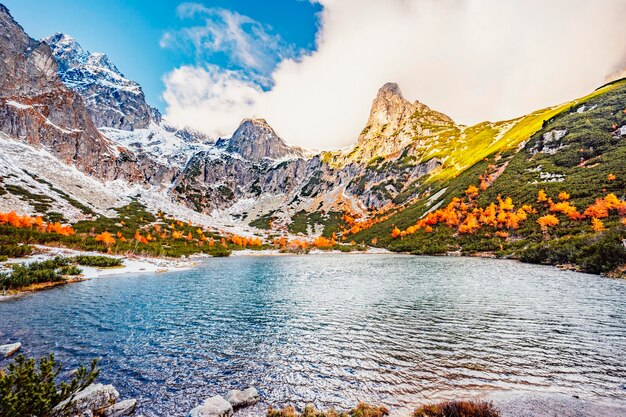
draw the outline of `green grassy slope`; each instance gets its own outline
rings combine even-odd
[[[554,199],[561,190],[571,194],[571,203],[583,210],[597,198],[613,193],[622,199],[626,198],[626,139],[616,134],[616,129],[626,124],[626,79],[599,89],[588,96],[563,105],[533,113],[512,122],[479,125],[465,130],[466,137],[462,144],[452,148],[448,154],[442,153],[445,163],[441,168],[416,185],[421,197],[401,212],[349,238],[359,242],[370,243],[375,236],[378,245],[394,250],[421,253],[439,253],[452,250],[483,251],[489,250],[514,253],[520,256],[534,244],[545,244],[535,218],[531,218],[518,230],[512,243],[482,236],[459,236],[452,228],[438,227],[431,233],[419,232],[400,239],[392,239],[391,232],[394,226],[404,229],[413,224],[434,204],[440,201],[443,207],[455,197],[463,197],[465,189],[471,184],[479,185],[478,175],[490,174],[496,178],[490,186],[480,194],[477,203],[483,207],[496,200],[498,195],[512,197],[516,204],[535,203],[538,190],[543,189]],[[587,224],[570,224],[565,219],[553,235],[553,239],[577,236],[592,239]],[[544,133],[567,130],[567,134],[558,141],[549,144],[543,138]],[[623,229],[618,218],[608,218],[606,226],[611,229]],[[506,133],[495,133],[504,125],[511,127]],[[442,190],[446,190],[439,199],[428,199]],[[608,174],[616,175],[614,181],[607,181]],[[539,258],[539,262],[556,263],[549,260]],[[584,111],[578,111],[584,104]]]

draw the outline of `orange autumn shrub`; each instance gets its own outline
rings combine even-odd
[[[113,237],[113,235],[107,231],[105,231],[95,237],[95,240],[101,242],[106,245],[108,246],[114,244],[116,241],[115,237]]]
[[[546,192],[542,189],[543,190],[539,190],[538,193],[537,202],[543,202],[547,201],[547,196]]]
[[[7,213],[0,213],[0,224],[4,224],[19,228],[34,228],[40,231],[50,233],[54,233],[65,236],[70,236],[74,234],[74,230],[71,226],[63,225],[58,222],[50,223],[45,223],[42,218],[38,216],[34,217],[26,215],[17,215],[15,211]]]
[[[593,230],[597,232],[604,231],[605,229],[604,223],[599,219],[595,218],[592,218],[592,226]]]
[[[543,216],[538,219],[537,222],[544,231],[551,227],[555,226],[559,224],[559,221],[557,217],[553,215],[549,214],[544,216]]]
[[[478,188],[475,186],[474,185],[470,185],[465,191],[466,196],[470,198],[474,198],[478,196],[479,192]]]

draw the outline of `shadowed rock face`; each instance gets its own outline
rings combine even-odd
[[[241,123],[230,140],[226,150],[240,154],[244,159],[257,162],[266,158],[269,159],[298,158],[303,156],[303,152],[298,148],[288,146],[275,132],[264,119],[245,119]]]
[[[58,72],[62,82],[69,88],[80,94],[85,102],[88,111],[97,128],[106,127],[127,130],[147,128],[151,120],[159,123],[161,118],[157,110],[152,108],[146,103],[144,94],[139,84],[126,78],[109,59],[106,55],[99,53],[90,53],[86,51],[71,37],[65,34],[59,33],[42,40],[49,45],[58,65]]]
[[[5,6],[0,6],[0,130],[14,138],[35,146],[44,146],[58,156],[63,162],[74,165],[84,172],[100,179],[110,180],[120,178],[132,180],[144,180],[143,175],[138,167],[135,156],[125,149],[116,145],[101,135],[92,121],[80,96],[68,89],[61,81],[57,74],[57,65],[48,45],[30,38],[14,20]]]

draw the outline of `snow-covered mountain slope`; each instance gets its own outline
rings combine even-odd
[[[144,94],[139,84],[126,78],[110,60],[107,56],[101,53],[91,53],[83,49],[75,39],[63,33],[58,33],[42,40],[49,46],[58,64],[58,73],[62,81],[67,87],[80,94],[85,101],[89,113],[97,127],[107,127],[128,130],[147,128],[151,122],[160,122],[160,114],[146,103]]]
[[[130,131],[112,128],[99,128],[105,136],[138,154],[145,154],[161,165],[182,169],[193,154],[202,151],[207,151],[214,147],[214,142],[204,135],[186,130],[177,130],[163,123],[159,124],[151,122],[147,128],[137,129]]]
[[[106,184],[81,172],[76,167],[64,164],[44,148],[38,148],[13,140],[4,133],[0,133],[0,195],[0,212],[14,211],[25,213],[43,215],[51,215],[51,213],[60,213],[66,221],[75,221],[98,214],[107,215],[113,214],[111,209],[125,203],[128,199],[116,192],[120,188],[114,183]]]

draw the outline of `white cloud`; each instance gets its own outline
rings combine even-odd
[[[214,66],[203,68],[191,66],[183,66],[166,75],[164,79],[166,87],[163,97],[168,104],[167,117],[168,122],[181,126],[188,126],[205,132],[215,137],[229,137],[242,119],[242,115],[255,116],[255,111],[259,97],[263,94],[261,89],[254,83],[241,77],[237,72],[224,70]]]
[[[339,148],[355,141],[367,118],[371,102],[378,88],[387,81],[398,82],[405,96],[412,100],[417,99],[465,124],[510,118],[582,95],[594,89],[621,64],[626,50],[626,27],[622,21],[626,13],[626,3],[622,0],[530,0],[508,1],[460,0],[319,0],[324,7],[315,52],[298,60],[285,57],[272,73],[273,85],[270,91],[264,91],[239,73],[211,67],[182,67],[165,76],[166,116],[171,123],[191,126],[211,134],[230,135],[243,117],[264,116],[287,142],[315,148]]]

